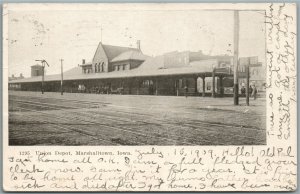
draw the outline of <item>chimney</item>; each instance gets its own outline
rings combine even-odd
[[[23,78],[23,74],[21,72],[20,74],[20,78]]]
[[[14,74],[12,74],[12,78],[14,78]]]
[[[85,59],[82,59],[82,64],[85,64]]]
[[[141,50],[140,45],[140,40],[137,40],[137,49],[140,50]]]

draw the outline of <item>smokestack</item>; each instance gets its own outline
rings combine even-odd
[[[140,45],[140,40],[137,40],[137,49],[140,50],[141,50]]]
[[[82,64],[85,64],[85,59],[82,59]]]

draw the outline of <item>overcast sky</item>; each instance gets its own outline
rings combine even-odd
[[[8,30],[9,38],[9,75],[13,74],[18,75],[22,72],[26,77],[30,76],[30,66],[35,65],[35,59],[46,59],[50,65],[46,70],[47,74],[55,74],[60,72],[60,58],[64,58],[64,69],[66,70],[76,66],[84,59],[91,61],[98,44],[101,40],[101,25],[102,27],[102,40],[103,44],[132,47],[136,47],[136,41],[141,39],[141,48],[144,54],[154,56],[173,51],[197,51],[201,50],[206,54],[217,55],[230,54],[233,49],[233,11],[134,11],[127,11],[17,11],[13,11],[9,12],[9,26]],[[260,61],[265,63],[265,31],[264,16],[262,12],[254,11],[240,11],[240,48],[239,53],[240,57],[245,56],[258,56]]]

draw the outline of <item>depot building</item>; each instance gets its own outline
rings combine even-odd
[[[170,95],[179,96],[183,95],[196,96],[223,96],[233,94],[233,57],[226,55],[212,56],[203,54],[201,51],[195,52],[188,51],[180,52],[176,51],[153,57],[147,55],[142,52],[140,48],[140,43],[138,40],[136,48],[115,46],[99,43],[93,58],[89,61],[83,59],[81,64],[63,73],[63,92],[78,93],[120,94],[141,95]],[[34,91],[41,91],[42,89],[47,92],[61,92],[61,74],[51,75],[45,75],[43,87],[42,86],[43,67],[40,65],[35,65],[31,67],[31,77],[19,79],[9,80],[9,90]],[[256,76],[255,79],[258,88],[263,87],[264,81],[263,76]],[[239,75],[243,75],[242,68]],[[261,67],[261,64],[255,67]],[[241,85],[243,80],[241,78]]]

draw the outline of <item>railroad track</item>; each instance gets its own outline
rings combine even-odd
[[[43,115],[39,115],[39,120],[36,116],[22,115],[22,117],[26,117],[31,119],[48,125],[53,126],[56,128],[62,129],[66,131],[63,132],[75,132],[81,135],[83,135],[88,136],[88,137],[93,139],[94,140],[99,140],[103,142],[105,142],[111,144],[118,145],[122,145],[112,142],[109,140],[93,136],[95,135],[90,133],[89,133],[85,131],[74,127],[66,126],[62,126],[58,124],[55,124],[53,123],[40,118]],[[23,109],[25,108],[20,108]],[[28,110],[27,108],[26,110]]]
[[[97,106],[100,107],[104,105],[107,106],[122,108],[124,106],[111,105],[107,103],[103,103],[92,101],[73,100],[69,100],[57,98],[53,98],[45,97],[47,99],[58,100],[63,101],[68,103],[72,102],[77,103],[88,105],[91,107],[93,106]],[[250,130],[264,130],[253,126],[241,126],[226,124],[221,123],[217,123],[202,121],[197,120],[192,122],[196,122],[199,124],[205,124],[211,126],[215,126],[227,128],[236,128],[240,127],[249,129]],[[151,119],[155,119],[161,121],[166,121],[166,119],[160,120],[158,118],[154,118],[153,115],[149,114],[139,113],[130,112],[122,111],[117,110],[117,111],[114,110],[114,112],[116,112],[127,114],[135,114],[140,115],[151,116]],[[45,103],[37,102],[40,104],[44,104],[50,106],[62,107],[74,109],[81,108],[83,108],[79,106],[75,106],[59,105],[49,103]],[[18,101],[19,101],[31,103],[37,103],[33,101],[15,100]],[[43,98],[33,98],[39,100]],[[132,109],[137,109],[137,107],[133,107]],[[144,111],[146,109],[143,109],[139,108],[139,109]]]
[[[110,118],[108,118],[102,114],[98,112],[93,111],[93,114],[100,114],[101,118],[106,117],[106,120],[110,120],[111,122],[115,122],[116,120],[114,117]],[[166,125],[171,126],[173,129],[176,128],[179,130],[183,130],[181,125],[178,129],[178,126],[173,124],[164,124],[166,123],[162,124],[165,126]],[[185,141],[183,143],[185,144],[194,140],[195,139],[188,138],[184,138]],[[199,131],[195,126],[191,126],[191,125],[184,124],[184,127],[192,127],[193,129],[194,130]],[[211,131],[211,128],[203,127],[201,127],[201,131],[199,132],[203,132],[204,128],[205,130],[206,131]],[[201,138],[202,144],[204,140],[207,144],[212,141],[208,139],[204,139],[202,136]],[[82,119],[81,122],[95,123],[94,120],[92,121],[84,119]],[[172,138],[178,139],[179,136],[172,136]],[[44,102],[43,105],[38,105],[34,104],[37,106],[41,106],[45,107]],[[103,123],[96,122],[96,124],[103,125]],[[248,139],[252,139],[254,138],[247,137],[243,137]],[[78,114],[78,112],[73,112],[74,114]],[[76,118],[76,122],[77,121],[81,119]],[[85,113],[82,113],[80,112],[80,116]],[[133,121],[136,122],[144,122],[142,121]],[[131,126],[130,130],[134,129]],[[142,134],[137,134],[140,135],[144,135],[144,133]],[[27,111],[32,111],[32,109],[31,109]],[[68,122],[70,119],[72,118],[68,118]],[[137,128],[135,131],[138,130]],[[128,120],[128,119],[126,120],[127,122]],[[168,141],[170,139],[169,137]],[[76,107],[71,107],[74,108]],[[122,119],[123,120],[124,122],[124,119]],[[120,128],[119,126],[118,129]],[[123,128],[125,127],[120,127]],[[188,132],[187,129],[186,131]],[[87,112],[86,114],[88,114]],[[61,118],[60,116],[59,118]],[[162,121],[161,119],[160,121]],[[107,126],[106,124],[105,126]],[[109,127],[111,127],[110,125]],[[152,133],[153,135],[153,132]]]
[[[174,124],[174,120],[163,119],[152,117],[154,116],[150,114],[146,114],[143,116],[151,116],[151,124],[155,120],[164,123],[161,125],[172,127],[172,129],[183,130],[182,127],[191,128],[194,130],[201,132],[204,130],[209,132],[212,128],[210,127],[216,127],[227,128],[227,130],[232,130],[234,133],[237,129],[240,130],[241,127],[225,124],[212,123],[200,121],[196,121],[198,125],[183,123]],[[48,107],[56,107],[74,109],[82,108],[82,104],[90,106],[97,106],[101,107],[104,103],[95,102],[78,100],[68,100],[57,98],[52,98],[46,97],[46,99],[57,100],[67,102],[67,104],[74,103],[72,106],[64,104],[65,105],[59,105],[50,103],[46,103],[33,101],[15,100],[21,103],[34,104],[38,106]],[[92,109],[87,113],[80,112],[79,115],[85,116],[91,113],[94,115],[98,115],[107,120],[116,121],[116,117],[120,121],[129,122],[133,122],[142,124],[146,124],[149,122],[145,122],[145,119],[139,119],[135,117],[134,119],[127,119],[123,117],[121,118],[115,115],[105,115],[101,112]],[[110,112],[115,114],[117,113],[130,115],[132,117],[133,113],[140,116],[142,114],[138,113],[107,109],[104,111]],[[252,137],[242,136],[235,134],[235,136],[250,140],[256,139]],[[207,144],[211,144],[211,140],[202,138],[201,142],[203,141]],[[250,127],[245,127],[249,130],[259,130],[261,129]],[[38,100],[43,99],[41,98],[29,97],[29,99]],[[185,137],[185,143],[189,142],[192,140]],[[93,122],[96,124],[104,124],[102,123],[92,121],[87,122]],[[132,128],[126,128],[122,130],[132,130]],[[177,139],[179,136],[173,136],[171,137]],[[199,125],[201,128],[201,130],[198,129]],[[87,121],[86,119],[81,121]],[[172,124],[167,123],[170,122],[172,122]],[[144,133],[140,134],[139,135],[143,135]],[[74,112],[78,114],[78,112]],[[179,142],[175,140],[177,143]],[[108,126],[111,127],[113,126]],[[187,131],[189,130],[184,130]]]
[[[149,138],[146,134],[141,132],[141,130],[137,131],[138,130],[131,130],[134,128],[119,127],[109,126],[111,125],[100,123],[102,122],[97,122],[93,120],[89,119],[83,119],[71,117],[63,116],[65,117],[60,116],[56,116],[50,113],[42,111],[37,111],[33,109],[21,108],[19,109],[26,110],[31,112],[35,112],[40,113],[44,115],[49,115],[53,118],[69,121],[79,121],[84,122],[90,125],[90,124],[99,125],[99,126],[115,130],[122,132],[128,133],[132,134],[136,136],[144,136],[147,138]],[[156,136],[152,138],[158,139],[156,138],[161,139],[171,143],[178,143],[178,141],[174,139],[170,138],[160,137]],[[131,144],[146,145],[148,144],[141,142],[131,142]],[[193,145],[192,143],[186,142],[183,141],[182,143],[186,145]],[[148,135],[154,134],[148,132]],[[175,137],[179,138],[181,137],[177,136]],[[44,105],[39,105],[42,106],[46,106]],[[38,116],[41,117],[41,115]],[[50,118],[48,117],[47,117],[48,119]]]

